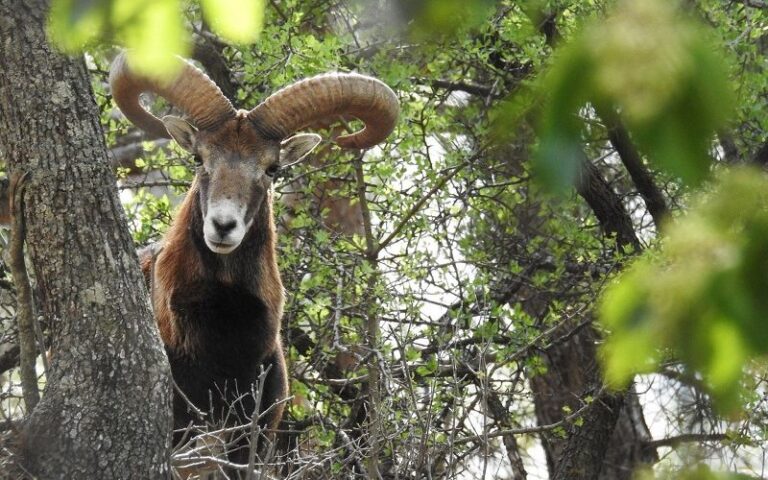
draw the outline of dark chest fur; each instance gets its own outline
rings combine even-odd
[[[260,366],[266,357],[274,351],[277,331],[265,318],[266,309],[260,300],[241,288],[211,282],[195,286],[203,291],[200,300],[172,302],[172,307],[181,328],[183,340],[193,347],[190,351],[178,351],[168,350],[173,376],[178,386],[197,407],[204,410],[222,405],[224,401],[230,401],[240,393],[249,392],[251,384],[257,382]],[[209,390],[213,396],[213,405],[209,405]]]
[[[272,351],[277,333],[276,328],[267,320],[268,313],[263,302],[246,290],[236,285],[231,286],[215,281],[195,284],[192,288],[199,291],[199,296],[181,298],[174,296],[171,301],[171,307],[177,320],[183,344],[191,345],[189,356],[196,359],[198,363],[204,363],[214,366],[226,375],[235,375],[239,372],[248,370],[249,366],[261,361],[264,355]]]

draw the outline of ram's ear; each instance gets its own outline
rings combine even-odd
[[[303,159],[318,145],[321,140],[320,136],[316,134],[297,134],[281,142],[280,161],[280,165],[284,167],[292,165],[297,163]]]
[[[164,116],[162,121],[169,135],[185,150],[191,153],[194,153],[194,140],[197,130],[194,126],[181,118],[174,116]]]

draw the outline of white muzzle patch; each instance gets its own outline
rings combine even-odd
[[[250,225],[246,225],[243,220],[246,212],[246,207],[230,200],[220,200],[209,204],[204,222],[203,233],[206,244],[211,251],[218,254],[228,254],[235,250],[240,244]]]

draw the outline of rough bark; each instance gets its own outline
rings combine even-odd
[[[564,439],[552,432],[541,436],[550,477],[581,479],[629,479],[638,465],[656,461],[655,451],[645,447],[651,436],[644,421],[641,407],[633,390],[617,396],[601,393],[601,378],[595,345],[600,337],[590,323],[579,327],[587,319],[578,317],[564,324],[552,336],[559,339],[538,354],[547,371],[529,377],[538,425],[552,425],[566,417],[566,411],[575,412],[584,406],[587,397],[606,397],[602,403],[594,404],[585,411],[581,426],[572,426]],[[641,248],[631,221],[619,197],[605,180],[598,168],[585,158],[577,191],[594,212],[605,234],[615,239],[619,249],[629,251]],[[530,262],[523,265],[523,278],[528,278],[545,266],[516,247],[542,235],[539,230],[540,206],[534,202],[518,205],[515,210],[517,230],[514,235],[519,238],[493,238],[489,249],[496,252],[500,264],[505,264],[511,259]],[[553,292],[569,288],[569,284],[579,281],[578,277],[570,280],[564,277],[559,285],[540,289],[525,284],[520,288],[512,288],[507,296],[504,281],[494,287],[494,298],[522,306],[528,314],[536,318],[543,318],[549,310]],[[570,468],[581,463],[581,469]],[[606,404],[618,408],[604,408]]]
[[[505,429],[510,429],[513,427],[509,412],[504,406],[496,391],[492,388],[483,386],[479,378],[475,377],[475,382],[482,388],[486,388],[486,401],[489,414],[497,423],[500,428]],[[510,465],[512,480],[527,480],[527,475],[515,436],[510,434],[502,436],[502,441],[507,454],[507,459]]]
[[[565,343],[559,344],[542,353],[542,359],[547,366],[547,372],[531,378],[537,422],[541,425],[552,424],[564,418],[564,409],[575,411],[582,407],[581,400],[589,395],[595,398],[594,403],[586,412],[581,426],[573,427],[565,439],[555,435],[542,435],[542,441],[551,478],[629,480],[637,466],[655,463],[658,459],[655,450],[647,447],[647,442],[651,439],[636,392],[633,387],[621,394],[600,393],[601,381],[596,357],[595,344],[598,337],[592,327],[587,327]]]
[[[620,199],[603,178],[596,166],[585,158],[582,164],[581,175],[576,187],[578,192],[591,208],[598,220],[606,236],[615,236],[619,250],[624,251],[626,246],[631,246],[636,250],[640,250],[640,244],[631,221]]]
[[[169,368],[152,319],[149,302],[115,186],[85,63],[59,54],[46,44],[44,28],[48,3],[44,0],[0,0],[0,146],[13,172],[29,172],[23,198],[28,252],[41,295],[40,313],[50,322],[52,363],[42,399],[25,423],[20,440],[20,451],[25,468],[39,478],[165,478],[169,477],[170,430],[170,391]]]
[[[551,333],[552,340],[546,348],[533,350],[547,370],[528,376],[538,425],[551,425],[560,422],[571,412],[579,411],[593,398],[600,403],[592,403],[583,410],[581,426],[569,425],[564,438],[554,432],[543,433],[541,438],[550,477],[581,479],[629,479],[638,465],[651,463],[657,460],[654,449],[647,447],[650,434],[644,421],[641,407],[633,390],[617,395],[603,393],[596,348],[599,335],[592,325],[588,311],[565,322]],[[553,267],[547,251],[532,255],[524,246],[548,234],[542,228],[541,218],[548,215],[545,206],[523,194],[529,200],[514,205],[515,227],[513,232],[502,225],[480,228],[485,233],[478,239],[479,247],[493,257],[497,266],[516,262],[520,267],[519,280],[497,275],[491,285],[491,295],[494,300],[521,307],[533,318],[543,320],[550,311],[553,300],[568,297],[568,292],[583,281],[585,272],[591,270],[590,266],[576,263],[566,268],[561,276],[543,288],[528,281],[540,271],[551,271]],[[585,157],[577,191],[594,212],[605,235],[615,238],[618,249],[630,251],[641,247],[629,216],[619,196],[604,179],[600,170]],[[521,174],[521,166],[527,159],[526,149],[520,146],[509,145],[494,153],[508,160],[504,163],[496,161],[489,163],[508,167],[508,171],[496,171],[497,179],[503,175],[513,178]],[[516,464],[512,454],[509,465]],[[581,469],[570,468],[581,463]]]
[[[27,412],[31,412],[39,401],[38,377],[35,367],[38,351],[35,339],[34,317],[32,299],[32,289],[27,271],[23,248],[25,233],[21,198],[23,193],[25,175],[22,174],[15,179],[12,198],[13,224],[12,236],[9,251],[9,260],[13,276],[13,281],[16,288],[16,312],[20,353],[20,374],[24,400]]]
[[[554,474],[550,477],[555,480],[594,479],[600,478],[606,451],[622,406],[623,398],[621,394],[605,393],[597,397],[594,404],[586,412],[584,416],[584,422],[582,426],[573,428],[568,442],[566,443]]]

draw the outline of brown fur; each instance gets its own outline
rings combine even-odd
[[[171,348],[188,351],[192,346],[181,344],[177,324],[170,305],[170,299],[175,290],[183,290],[185,286],[204,277],[205,273],[188,233],[188,226],[192,223],[191,212],[192,201],[197,201],[197,186],[195,182],[188,193],[177,214],[173,224],[166,234],[161,248],[154,259],[151,255],[145,255],[142,262],[142,269],[146,279],[151,279],[151,293],[157,325],[165,345]],[[269,232],[268,243],[261,253],[261,257],[258,262],[261,280],[256,287],[256,295],[263,300],[270,313],[269,318],[275,329],[279,331],[284,306],[284,292],[275,254],[276,242],[275,227],[272,219],[271,196],[268,198],[269,224],[261,227]],[[219,279],[227,284],[227,278],[223,277]],[[152,269],[154,261],[154,276]]]
[[[207,411],[208,390],[215,395],[218,387],[232,388],[233,382],[242,393],[251,387],[238,382],[255,383],[255,374],[259,364],[270,368],[262,397],[261,412],[270,407],[270,413],[259,422],[268,430],[274,430],[282,417],[285,404],[275,402],[288,396],[287,376],[280,332],[284,301],[284,293],[276,259],[276,232],[273,218],[271,182],[260,171],[278,159],[279,142],[264,139],[240,116],[214,132],[198,132],[193,150],[206,159],[178,211],[162,243],[139,251],[142,269],[150,291],[156,322],[170,359],[175,380],[181,389],[200,410]],[[203,205],[214,192],[217,197],[236,198],[253,207],[252,223],[241,243],[232,253],[224,255],[212,253],[203,241]],[[185,403],[177,397],[174,401],[175,428],[183,428],[190,420]],[[253,405],[243,403],[234,422],[246,422]],[[221,343],[218,338],[233,340],[232,351],[249,352],[246,356],[228,353],[228,343]],[[231,330],[236,324],[246,329],[241,333]],[[235,379],[222,386],[222,378]],[[209,408],[221,408],[220,402]]]

